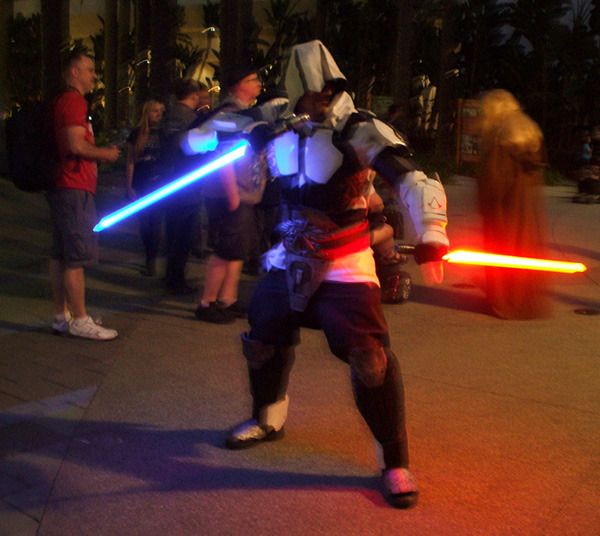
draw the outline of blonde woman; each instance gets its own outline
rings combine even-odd
[[[127,141],[127,163],[126,167],[127,195],[132,200],[145,195],[159,186],[159,173],[160,141],[159,130],[165,108],[161,102],[154,100],[147,100],[143,106],[140,120],[137,126],[131,133]],[[160,208],[150,208],[140,213],[140,232],[146,255],[145,264],[142,274],[148,276],[154,276],[156,271],[156,260],[160,242],[162,222],[162,212]]]
[[[479,199],[483,225],[484,241],[486,250],[503,254],[533,257],[544,257],[546,227],[541,188],[543,184],[543,170],[545,163],[543,136],[538,124],[524,113],[515,97],[505,90],[492,90],[481,97],[481,121],[480,125],[482,156],[479,173]],[[495,315],[507,319],[531,319],[547,316],[550,312],[545,276],[540,273],[514,269],[488,268],[486,272],[486,290],[488,301]]]

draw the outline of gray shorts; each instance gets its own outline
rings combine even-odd
[[[87,191],[63,188],[48,192],[47,197],[49,203],[53,234],[53,240],[51,252],[51,258],[63,262],[66,267],[73,268],[94,264],[98,259],[98,241],[97,234],[92,231],[97,222],[97,218],[94,195]]]

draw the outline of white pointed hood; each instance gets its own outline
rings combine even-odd
[[[341,123],[345,124],[345,119],[352,113],[356,111],[350,95],[341,90],[345,87],[346,79],[331,54],[319,39],[297,45],[291,48],[290,55],[285,76],[285,87],[289,100],[288,111],[292,113],[301,96],[307,91],[320,92],[327,82],[335,81],[339,83],[340,91],[333,100],[328,117],[334,128],[338,128]]]

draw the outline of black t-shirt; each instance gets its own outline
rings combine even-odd
[[[157,186],[160,173],[159,162],[161,154],[160,137],[158,128],[151,128],[144,146],[140,153],[135,155],[133,181],[133,188],[137,189],[141,188],[145,189],[155,184],[155,182]],[[137,128],[132,131],[127,140],[129,144],[135,147],[141,129]]]

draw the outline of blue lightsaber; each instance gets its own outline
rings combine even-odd
[[[244,140],[234,146],[231,150],[217,158],[211,162],[177,179],[141,198],[110,214],[102,218],[93,229],[94,232],[100,232],[171,195],[180,190],[196,182],[211,173],[242,157],[245,153],[250,144]]]

